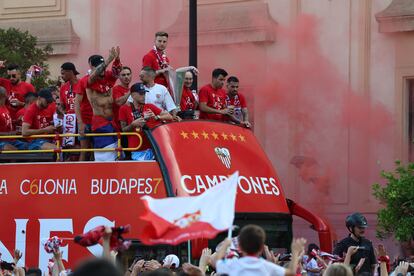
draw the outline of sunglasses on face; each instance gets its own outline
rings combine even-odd
[[[10,74],[9,73],[8,78],[15,78],[18,76],[15,74]]]

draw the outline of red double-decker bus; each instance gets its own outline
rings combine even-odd
[[[44,271],[51,256],[43,249],[44,242],[50,237],[56,235],[65,239],[66,246],[62,248],[63,258],[70,268],[80,260],[90,255],[100,255],[102,251],[101,245],[85,248],[73,243],[73,237],[100,225],[131,225],[131,231],[126,237],[136,241],[133,248],[141,253],[162,254],[173,249],[180,255],[186,255],[187,245],[170,248],[166,246],[150,247],[141,246],[136,238],[145,225],[139,218],[142,211],[141,195],[149,195],[156,198],[199,195],[236,171],[239,172],[235,225],[241,226],[252,223],[260,225],[267,231],[267,244],[272,248],[289,248],[292,237],[292,216],[297,215],[310,222],[319,235],[321,250],[331,251],[331,238],[328,226],[318,217],[291,200],[286,199],[276,171],[251,130],[230,124],[206,121],[182,121],[184,122],[163,124],[145,133],[150,141],[156,157],[156,161],[139,162],[131,161],[107,162],[90,162],[16,163],[0,164],[0,205],[1,209],[0,250],[3,260],[11,259],[14,247],[24,252],[20,265],[40,267]],[[191,257],[198,258],[203,247],[215,245],[222,237],[212,240],[195,240],[191,242]]]

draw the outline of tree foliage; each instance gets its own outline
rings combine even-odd
[[[48,78],[50,74],[46,61],[48,56],[52,51],[52,47],[48,45],[42,48],[37,47],[37,38],[26,31],[24,32],[14,28],[7,29],[0,29],[0,60],[7,60],[6,66],[7,68],[7,64],[16,64],[20,66],[23,78],[25,77],[25,73],[31,65],[35,65],[40,66],[43,70],[41,74],[32,79],[32,84],[38,89],[48,86],[49,82]],[[5,78],[6,75],[6,69],[4,68],[0,70],[0,75]]]
[[[384,238],[394,235],[397,240],[402,241],[407,241],[414,237],[414,163],[410,163],[406,166],[402,165],[400,161],[396,161],[396,166],[395,170],[390,172],[382,171],[381,175],[387,182],[385,187],[376,182],[373,186],[373,195],[385,206],[378,213],[377,237]]]

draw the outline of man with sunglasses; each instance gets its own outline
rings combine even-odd
[[[6,88],[8,96],[8,108],[10,112],[10,115],[13,121],[17,120],[16,114],[20,109],[24,107],[25,104],[24,97],[28,92],[34,92],[36,91],[33,85],[29,83],[21,81],[21,72],[19,66],[15,64],[9,64],[7,67],[7,79],[0,79],[0,84]],[[5,67],[5,62],[0,60],[0,68]]]
[[[16,135],[15,131],[13,131],[13,126],[11,117],[9,111],[6,106],[7,92],[4,87],[0,86],[0,135]],[[19,140],[13,139],[0,139],[0,150],[23,150],[27,149],[27,143]]]
[[[113,107],[113,112],[114,122],[117,126],[119,130],[121,126],[119,123],[118,116],[120,107],[125,104],[127,100],[130,95],[129,87],[132,77],[132,72],[130,68],[126,66],[123,66],[118,78],[120,82],[120,84],[116,85],[112,88],[112,93],[114,102]]]
[[[137,161],[152,160],[154,159],[154,155],[151,149],[150,143],[145,135],[141,130],[145,126],[149,128],[153,128],[159,124],[164,120],[172,120],[172,116],[167,111],[163,110],[152,104],[146,103],[146,99],[147,89],[143,83],[135,83],[130,90],[133,101],[121,106],[119,113],[120,124],[123,132],[130,132],[139,131],[143,139],[142,144],[138,151],[131,152],[131,159]],[[128,147],[132,148],[139,146],[139,139],[135,136],[128,136]]]

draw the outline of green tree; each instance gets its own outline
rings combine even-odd
[[[390,172],[384,171],[381,172],[381,176],[386,180],[386,185],[381,185],[378,183],[373,184],[373,195],[385,206],[378,213],[377,236],[382,239],[394,235],[398,241],[407,241],[414,237],[414,163],[410,163],[406,166],[402,165],[400,161],[396,161],[396,166],[395,170]]]
[[[48,86],[50,82],[48,78],[50,74],[46,61],[48,56],[52,51],[52,47],[48,45],[42,48],[37,47],[37,38],[26,31],[24,32],[14,28],[7,29],[0,29],[0,60],[7,60],[6,66],[7,68],[7,64],[16,64],[20,66],[22,73],[22,77],[25,78],[25,73],[31,65],[35,65],[40,66],[43,70],[41,74],[32,78],[32,83],[36,88],[37,90]],[[6,75],[6,69],[4,68],[0,70],[0,75],[5,78]]]

